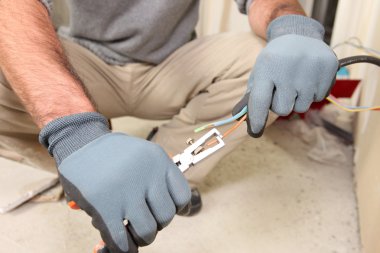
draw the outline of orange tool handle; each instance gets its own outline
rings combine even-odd
[[[68,204],[69,207],[74,210],[80,210],[80,207],[73,201],[69,201]]]
[[[105,247],[105,245],[104,241],[100,241],[97,245],[96,244],[93,250],[93,253],[97,253],[97,252]]]

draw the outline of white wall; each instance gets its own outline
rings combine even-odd
[[[359,1],[355,0],[341,0],[338,5],[337,14],[335,21],[335,25],[332,38],[332,45],[334,45],[345,40],[350,37],[355,36],[361,39],[364,45],[373,48],[380,48],[380,0],[363,0]],[[350,46],[345,46],[335,49],[336,52],[339,57],[344,57],[359,54],[363,54],[363,52]],[[361,65],[358,67],[352,68],[352,73],[355,78],[363,78],[367,75],[366,70],[369,65]]]
[[[237,6],[233,0],[201,0],[200,15],[200,19],[198,23],[197,30],[199,36],[203,36],[222,32],[233,31],[237,32],[242,31],[250,31],[248,20],[246,15],[241,14],[238,10]]]
[[[334,45],[345,40],[350,37],[355,36],[359,38],[365,46],[379,50],[380,46],[380,0],[364,0],[360,1],[354,0],[341,0],[339,2],[331,44]],[[360,97],[360,104],[365,105],[375,105],[376,94],[380,93],[379,87],[380,73],[379,68],[368,64],[357,64],[349,67],[352,78],[362,79]],[[339,58],[361,54],[365,54],[365,52],[350,46],[344,46],[334,49]],[[366,113],[361,113],[358,115],[357,134],[362,134],[366,131],[370,117],[374,114],[370,112]],[[360,155],[360,148],[356,154]]]
[[[380,133],[379,129],[380,119],[380,112],[366,112],[357,114],[355,141],[356,153],[355,160],[356,166],[355,170],[356,190],[357,194],[361,236],[363,248],[363,253],[376,253],[380,252],[380,243],[379,239],[380,229],[380,162]],[[332,40],[332,45],[345,40],[352,36],[358,37],[364,45],[379,50],[380,46],[380,0],[340,0],[339,3]],[[350,68],[353,77],[362,79],[359,97],[362,105],[380,105],[380,68],[366,64],[358,64]],[[364,52],[349,46],[345,46],[336,49],[338,57],[345,57],[360,54]]]

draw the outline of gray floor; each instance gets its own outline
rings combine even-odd
[[[339,166],[325,165],[309,160],[307,154],[310,147],[279,125],[275,125],[268,130],[263,138],[249,140],[222,161],[207,179],[201,187],[203,194],[204,208],[201,214],[193,218],[176,217],[170,226],[159,234],[154,244],[142,249],[142,253],[168,253],[172,252],[191,253],[203,252],[212,253],[230,252],[289,253],[299,252],[318,253],[360,253],[355,196],[353,192],[352,167],[346,164]],[[92,252],[92,246],[99,240],[99,234],[90,226],[90,220],[84,213],[72,211],[67,208],[63,200],[59,202],[38,204],[26,204],[12,213],[0,216],[0,252],[15,253],[52,253],[77,253]],[[134,122],[135,129],[127,128],[132,132],[144,135],[152,123],[148,125]]]

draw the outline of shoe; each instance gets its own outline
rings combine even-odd
[[[189,216],[193,216],[197,214],[201,211],[202,207],[202,202],[201,195],[198,189],[196,188],[192,188],[191,191],[192,196],[191,197],[191,205],[189,213],[188,217]]]
[[[178,215],[182,216],[186,216],[188,217],[193,216],[199,213],[202,207],[202,202],[200,193],[197,188],[192,188],[191,191],[191,199],[189,204],[177,213]]]

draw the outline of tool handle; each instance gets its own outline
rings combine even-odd
[[[138,246],[134,243],[133,238],[127,226],[126,227],[127,235],[128,239],[128,243],[130,248],[128,252],[131,253],[138,253]],[[96,244],[93,250],[93,253],[103,253],[110,252],[104,248],[106,248],[104,241],[100,241],[97,245]],[[69,207],[74,210],[81,210],[81,208],[77,205],[75,201],[69,201],[68,204]],[[104,250],[106,251],[103,251]]]

